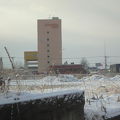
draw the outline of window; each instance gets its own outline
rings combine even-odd
[[[47,50],[47,52],[50,52],[50,50]]]
[[[47,31],[47,34],[49,34],[49,31]]]
[[[48,65],[50,62],[51,61],[48,61]]]
[[[51,45],[47,44],[47,48],[48,47]]]
[[[51,56],[48,55],[47,57],[49,58]]]
[[[47,38],[47,41],[49,41],[49,38]]]

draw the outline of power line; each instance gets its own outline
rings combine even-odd
[[[61,59],[75,59],[88,58],[101,58],[106,57],[104,56],[84,56],[80,57],[64,57]],[[18,59],[19,58],[24,59],[24,57],[13,56],[12,58]],[[115,58],[116,57],[120,58],[120,56],[106,56],[107,57],[111,58],[111,57]],[[2,58],[9,58],[4,56],[3,56]],[[60,58],[55,58],[58,59]]]

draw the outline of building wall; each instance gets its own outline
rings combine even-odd
[[[24,67],[25,69],[30,71],[33,72],[38,72],[38,52],[36,51],[25,51],[24,54]]]
[[[84,74],[88,73],[87,72],[87,70],[85,70],[84,66],[80,64],[69,64],[67,65],[56,65],[50,66],[50,70],[49,68],[50,71],[55,73],[57,74],[61,73],[59,74],[81,74],[79,73]]]
[[[55,18],[51,19],[39,20],[37,21],[38,37],[38,62],[39,60],[38,70],[40,73],[45,72],[47,72],[50,65],[61,65],[62,63],[62,46],[61,29],[61,20],[59,19],[53,19]]]
[[[112,64],[114,65],[110,65],[110,71],[116,73],[120,73],[120,64]]]

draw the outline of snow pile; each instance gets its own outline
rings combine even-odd
[[[45,77],[42,79],[41,80],[42,82],[47,83],[51,83],[52,82],[54,84],[61,82],[77,82],[79,80],[72,75],[59,75],[57,76],[49,76]]]
[[[57,85],[61,84],[62,81],[63,83],[66,82],[78,82],[79,80],[72,75],[59,75],[57,76],[48,76],[43,78],[39,80],[20,80],[18,81],[20,85],[27,85],[31,86],[46,85]],[[17,80],[12,80],[10,84],[12,86],[17,84],[16,81]]]
[[[113,95],[108,97],[106,96],[105,98],[105,96],[102,98],[95,99],[91,99],[88,101],[87,102],[85,105],[85,114],[86,120],[94,120],[92,119],[97,120],[102,120],[110,118],[116,116],[120,115],[120,100],[119,102],[118,98],[120,95],[120,94],[118,95]]]
[[[60,82],[78,82],[79,80],[75,77],[72,75],[59,75],[59,78],[58,78]]]
[[[100,80],[105,78],[105,76],[101,75],[92,75],[92,76],[88,78],[91,80]]]
[[[116,81],[120,81],[120,75],[116,75],[115,77],[110,78],[110,80],[114,81],[118,80]]]
[[[84,77],[80,79],[75,78],[73,75],[64,75],[52,76],[48,76],[38,80],[21,80],[18,82],[20,86],[19,87],[21,91],[23,91],[31,93],[33,97],[35,97],[34,94],[35,93],[39,96],[40,94],[49,93],[60,91],[61,92],[65,90],[72,90],[72,91],[76,89],[79,90],[84,90],[85,92],[86,103],[85,106],[86,119],[89,118],[89,120],[93,120],[91,119],[97,120],[101,120],[105,118],[103,117],[112,117],[116,115],[120,115],[120,102],[119,98],[120,94],[120,75],[116,75],[115,77],[106,77],[102,75],[97,75],[97,74],[95,75]],[[18,90],[15,88],[17,85],[15,80],[12,80],[10,86],[10,90],[16,90],[14,91]],[[0,96],[0,98],[1,100],[3,96]]]
[[[85,81],[89,80],[93,80],[91,81],[96,80],[101,80],[105,79],[105,76],[101,75],[98,75],[97,74],[90,76],[81,78],[82,81],[86,80]]]

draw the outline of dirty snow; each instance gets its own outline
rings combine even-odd
[[[118,115],[120,115],[120,75],[116,75],[115,77],[108,77],[101,75],[95,75],[84,77],[80,79],[78,79],[72,75],[61,75],[57,76],[48,76],[38,80],[19,80],[17,83],[16,80],[12,80],[10,84],[10,92],[6,95],[5,93],[4,97],[2,93],[0,96],[0,104],[2,104],[8,101],[13,100],[18,96],[15,92],[11,92],[14,91],[15,91],[22,94],[19,95],[19,99],[18,101],[21,100],[26,99],[26,97],[30,99],[36,98],[35,96],[39,97],[42,95],[49,94],[49,96],[56,92],[59,94],[66,90],[72,92],[70,91],[77,90],[84,90],[85,92],[85,96],[86,100],[85,109],[86,120],[89,118],[89,120],[93,120],[91,119],[97,120],[101,120],[105,118],[109,118]],[[19,83],[19,85],[16,84]]]

